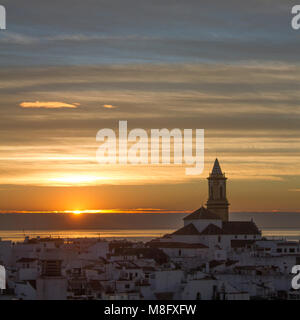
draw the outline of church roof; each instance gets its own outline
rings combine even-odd
[[[260,232],[256,225],[253,221],[230,221],[226,222],[223,222],[222,227],[222,229],[219,227],[213,224],[209,224],[201,233],[201,235],[233,235],[260,235]]]
[[[174,235],[198,235],[200,234],[196,228],[192,223],[189,224],[179,229],[173,233],[171,234]]]
[[[201,235],[218,235],[223,234],[223,230],[217,226],[213,224],[209,224],[201,233]]]
[[[221,220],[221,218],[217,215],[214,213],[210,211],[206,208],[202,206],[202,207],[198,209],[189,215],[184,218],[183,220],[194,220],[198,219],[213,220]]]
[[[212,171],[212,175],[223,175],[218,159],[216,157]]]
[[[224,234],[243,235],[248,235],[246,234],[253,235],[260,235],[260,232],[256,225],[253,221],[225,221],[227,222],[223,222],[223,230]]]

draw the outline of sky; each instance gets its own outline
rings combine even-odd
[[[1,0],[7,11],[7,30],[0,30],[0,210],[124,210],[142,208],[161,210],[194,210],[207,201],[207,177],[217,156],[228,179],[228,196],[231,211],[299,211],[300,179],[300,90],[299,80],[300,32],[291,28],[291,11],[294,1],[283,0],[174,1],[114,0],[104,1],[94,0],[27,1]],[[127,120],[129,129],[142,128],[148,131],[155,128],[205,129],[205,166],[200,176],[187,176],[183,165],[100,165],[96,160],[97,147],[96,134],[102,128],[117,128],[119,120]]]

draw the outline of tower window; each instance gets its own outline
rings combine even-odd
[[[220,186],[220,197],[222,200],[223,196],[223,188],[224,187]]]

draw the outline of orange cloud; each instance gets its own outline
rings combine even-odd
[[[103,106],[103,107],[109,109],[114,109],[118,107],[111,105],[106,105],[108,104],[104,105]]]
[[[64,108],[78,108],[76,107],[81,104],[77,103],[69,104],[62,102],[55,102],[57,101],[49,102],[44,102],[37,101],[33,102],[22,102],[20,105],[20,107],[25,108],[45,108],[49,109]]]

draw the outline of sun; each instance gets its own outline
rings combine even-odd
[[[75,210],[71,212],[75,215],[79,215],[82,214],[82,211],[78,210]]]

